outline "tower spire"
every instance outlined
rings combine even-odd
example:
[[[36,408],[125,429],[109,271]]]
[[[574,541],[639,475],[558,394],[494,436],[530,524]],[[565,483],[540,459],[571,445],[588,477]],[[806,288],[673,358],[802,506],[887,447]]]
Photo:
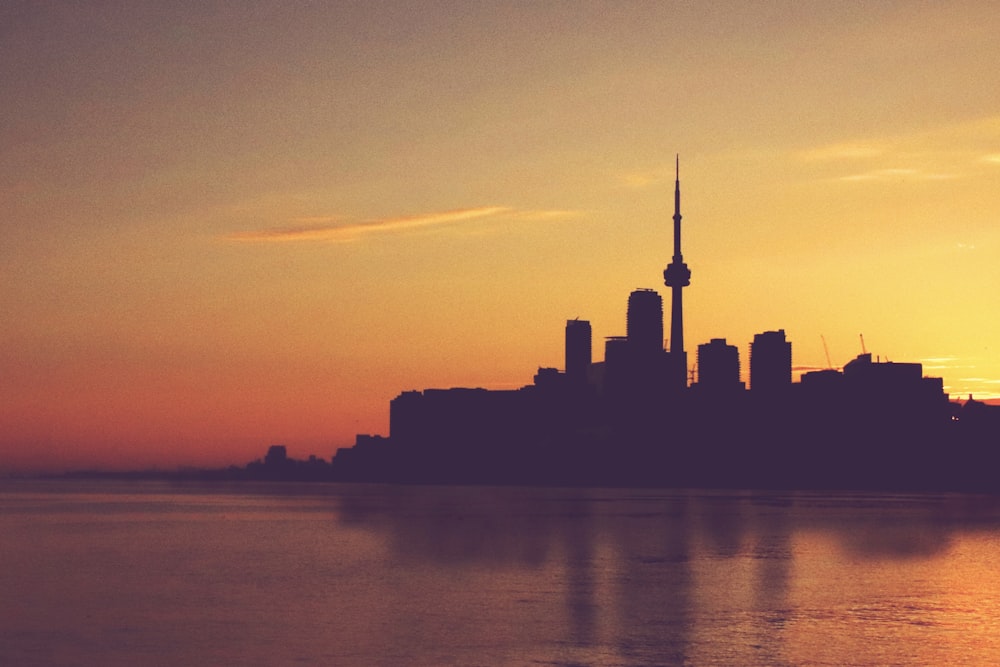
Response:
[[[676,155],[675,172],[675,209],[673,218],[674,222],[674,251],[673,255],[674,259],[682,261],[680,230],[681,217],[680,208],[679,162],[679,154]]]

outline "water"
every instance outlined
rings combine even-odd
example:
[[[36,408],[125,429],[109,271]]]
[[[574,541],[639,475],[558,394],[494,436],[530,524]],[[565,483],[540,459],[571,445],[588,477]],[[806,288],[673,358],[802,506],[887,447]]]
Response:
[[[987,498],[957,495],[793,494],[502,488],[452,488],[345,485],[226,485],[0,481],[0,665],[26,665],[967,665],[1000,664],[1000,502]]]

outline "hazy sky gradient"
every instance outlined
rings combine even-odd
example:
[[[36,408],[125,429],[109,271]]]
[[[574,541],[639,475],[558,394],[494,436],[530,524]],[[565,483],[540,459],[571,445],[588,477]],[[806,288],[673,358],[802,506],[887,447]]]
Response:
[[[293,456],[329,456],[358,432],[388,432],[388,401],[401,390],[453,386],[514,387],[529,383],[538,366],[562,366],[565,319],[591,319],[597,360],[603,357],[603,337],[624,333],[626,297],[636,287],[662,288],[662,271],[670,258],[674,154],[681,153],[685,258],[694,273],[685,297],[687,352],[715,336],[740,346],[743,367],[753,333],[784,327],[792,341],[795,366],[825,367],[824,336],[836,367],[860,353],[860,332],[871,352],[898,361],[923,361],[953,395],[1000,396],[1000,41],[1000,15],[994,3],[340,2],[5,2],[0,9],[0,225],[0,469],[243,463],[284,442]]]

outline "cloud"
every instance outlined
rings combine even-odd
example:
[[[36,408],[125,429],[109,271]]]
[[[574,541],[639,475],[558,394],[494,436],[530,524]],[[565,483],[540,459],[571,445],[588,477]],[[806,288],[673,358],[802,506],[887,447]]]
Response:
[[[975,368],[975,366],[968,363],[968,361],[958,357],[950,356],[943,356],[941,357],[927,357],[919,360],[925,371],[952,371]]]
[[[928,127],[918,131],[887,136],[865,137],[816,146],[797,151],[792,156],[801,163],[808,163],[815,169],[820,179],[859,183],[874,182],[920,182],[950,180],[982,173],[984,165],[1000,164],[1000,153],[987,153],[982,147],[1000,145],[1000,115],[966,122]]]
[[[621,186],[631,189],[641,189],[664,182],[666,177],[664,173],[660,171],[652,171],[650,172],[631,172],[618,175],[618,179]]]
[[[511,211],[509,216],[518,220],[535,221],[543,221],[567,219],[579,217],[583,215],[583,211],[566,209],[555,209],[551,210],[533,210]]]
[[[809,161],[821,161],[852,160],[872,158],[882,155],[887,151],[884,144],[873,142],[842,142],[808,149],[799,153],[801,159]]]
[[[363,235],[375,233],[391,233],[438,226],[442,226],[503,216],[513,218],[533,221],[559,219],[577,216],[580,212],[568,210],[518,210],[503,206],[484,206],[480,207],[352,222],[339,216],[319,216],[296,219],[296,226],[237,232],[223,237],[229,241],[257,243],[298,242],[339,242],[355,240]]]
[[[509,211],[508,207],[488,206],[414,215],[376,219],[357,222],[344,221],[339,216],[331,216],[300,218],[295,221],[301,224],[292,227],[276,228],[234,233],[227,236],[227,240],[249,242],[337,241],[352,240],[364,234],[399,231],[457,223],[485,218]]]
[[[878,180],[901,179],[915,177],[918,173],[916,169],[900,168],[886,168],[884,169],[878,169],[845,176],[841,176],[838,180],[849,181],[861,181]]]
[[[1000,379],[994,379],[978,377],[968,377],[966,378],[959,378],[958,382],[972,383],[988,385],[1000,385]]]
[[[673,185],[676,175],[676,164],[672,161],[668,164],[643,170],[636,170],[618,173],[613,175],[619,187],[630,189],[642,189],[653,186],[658,186],[669,183]]]
[[[945,180],[957,178],[956,174],[936,173],[928,173],[914,168],[884,168],[838,177],[839,181],[916,181]]]

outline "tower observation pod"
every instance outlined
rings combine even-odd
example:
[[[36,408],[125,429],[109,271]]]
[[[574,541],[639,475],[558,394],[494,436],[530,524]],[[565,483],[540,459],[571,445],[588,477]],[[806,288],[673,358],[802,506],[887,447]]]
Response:
[[[675,211],[673,217],[673,227],[674,249],[672,260],[664,271],[664,283],[672,292],[669,359],[670,387],[684,388],[687,384],[686,355],[684,348],[682,290],[690,284],[691,272],[689,268],[684,262],[681,249],[681,227],[679,169],[679,154],[676,158],[675,197]]]

